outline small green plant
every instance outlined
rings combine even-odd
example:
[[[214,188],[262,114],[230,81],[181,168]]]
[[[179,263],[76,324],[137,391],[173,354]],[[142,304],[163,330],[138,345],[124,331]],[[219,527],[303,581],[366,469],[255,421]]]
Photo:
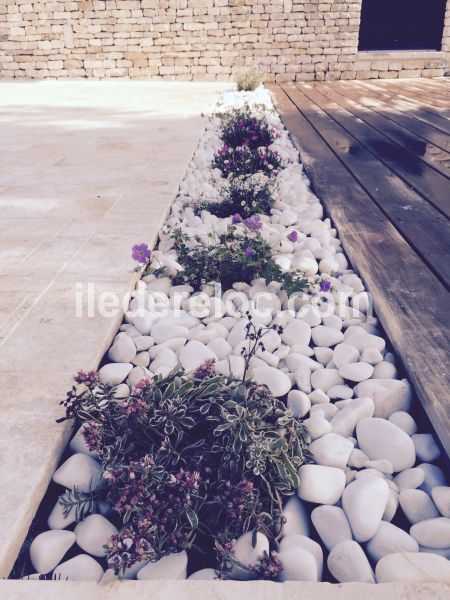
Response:
[[[263,83],[264,79],[264,75],[262,72],[255,70],[246,70],[248,71],[243,71],[236,74],[235,79],[238,91],[254,91]]]
[[[172,235],[174,242],[174,248],[177,254],[177,260],[181,265],[184,271],[179,271],[173,280],[175,284],[190,284],[197,292],[205,284],[213,281],[220,282],[224,290],[231,288],[234,282],[243,282],[250,283],[255,279],[262,277],[269,283],[273,281],[279,282],[288,295],[297,292],[303,292],[308,288],[309,283],[302,273],[284,272],[272,258],[272,250],[270,246],[261,236],[260,229],[262,225],[257,215],[243,221],[243,226],[237,226],[242,220],[239,214],[235,214],[225,233],[219,235],[213,232],[209,233],[209,243],[205,245],[204,241],[198,237],[191,238],[180,229],[174,229]],[[156,275],[164,275],[164,271]]]
[[[276,128],[270,125],[265,117],[258,115],[258,109],[247,105],[238,109],[232,109],[221,115],[222,123],[221,138],[225,145],[231,148],[246,146],[251,149],[255,150],[260,147],[268,147],[281,136]]]
[[[276,176],[281,169],[286,167],[285,161],[281,157],[278,152],[266,147],[261,147],[255,150],[253,150],[246,146],[242,146],[237,148],[231,148],[225,145],[215,154],[211,167],[219,169],[224,177],[249,176],[259,172],[263,173],[270,178]]]
[[[214,202],[203,202],[195,204],[195,210],[197,214],[203,210],[207,210],[211,213],[221,218],[225,218],[238,213],[244,218],[250,217],[255,214],[264,214],[269,215],[271,210],[274,206],[275,200],[273,195],[275,186],[273,179],[268,177],[261,173],[257,173],[250,176],[240,176],[229,179],[223,189],[221,200]]]

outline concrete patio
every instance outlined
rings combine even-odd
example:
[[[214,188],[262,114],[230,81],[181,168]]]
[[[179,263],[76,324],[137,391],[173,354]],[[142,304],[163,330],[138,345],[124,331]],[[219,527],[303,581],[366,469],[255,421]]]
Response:
[[[76,317],[76,292],[85,291],[89,283],[96,299],[105,291],[122,296],[133,288],[136,276],[130,254],[132,244],[142,242],[152,243],[174,197],[205,123],[200,114],[212,108],[220,92],[231,84],[121,81],[117,82],[47,82],[0,83],[0,107],[2,166],[0,181],[0,365],[2,383],[0,441],[2,493],[0,501],[0,577],[7,577],[67,440],[68,428],[54,423],[62,411],[58,403],[65,394],[75,370],[96,368],[120,322],[120,310],[110,319],[96,315]]]

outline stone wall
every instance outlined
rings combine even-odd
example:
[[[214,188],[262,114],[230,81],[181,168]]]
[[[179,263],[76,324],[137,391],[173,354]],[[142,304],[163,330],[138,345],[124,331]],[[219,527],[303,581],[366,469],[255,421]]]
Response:
[[[448,68],[450,53],[450,0],[448,0],[442,52],[416,52],[362,53],[357,51],[361,0],[66,0],[0,0],[0,78],[156,78],[207,80],[228,79],[235,71],[250,67],[265,70],[269,81],[359,79],[387,77],[443,76]]]

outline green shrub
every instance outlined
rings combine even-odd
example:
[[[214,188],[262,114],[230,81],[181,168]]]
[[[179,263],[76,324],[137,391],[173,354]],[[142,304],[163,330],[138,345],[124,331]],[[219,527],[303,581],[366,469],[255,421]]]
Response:
[[[222,196],[219,201],[213,202],[204,202],[195,204],[195,210],[197,214],[202,210],[206,210],[220,218],[225,218],[238,213],[244,218],[250,217],[255,214],[262,214],[269,215],[275,203],[273,195],[274,187],[273,180],[261,173],[259,173],[249,176],[240,176],[229,179],[224,189]]]
[[[106,544],[108,565],[118,573],[144,559],[155,561],[168,554],[200,545],[203,550],[217,551],[220,576],[225,577],[233,561],[232,541],[247,531],[262,531],[269,539],[273,549],[282,528],[282,497],[295,493],[299,484],[297,470],[309,457],[307,449],[308,433],[280,399],[274,398],[268,390],[249,381],[240,382],[215,375],[213,361],[207,361],[188,378],[177,368],[164,379],[160,376],[140,382],[127,398],[115,398],[115,387],[100,384],[96,373],[79,373],[74,381],[83,387],[74,386],[65,402],[66,415],[62,420],[76,418],[78,426],[83,424],[85,440],[91,450],[98,453],[104,472],[102,484],[90,494],[89,502],[104,500],[112,505],[119,531]],[[275,556],[266,554],[256,567],[241,566],[261,578],[275,578],[282,568]],[[66,511],[82,512],[86,497],[69,489],[60,499]]]
[[[250,284],[253,280],[262,277],[269,283],[273,281],[280,283],[288,295],[306,290],[309,285],[308,280],[301,273],[284,272],[272,258],[272,250],[270,246],[262,237],[259,230],[261,225],[258,217],[254,216],[244,221],[245,227],[239,229],[234,225],[229,225],[226,232],[220,235],[211,233],[207,245],[198,237],[191,238],[180,229],[173,230],[174,248],[177,253],[177,259],[184,270],[178,272],[174,279],[174,284],[190,284],[197,292],[205,284],[213,281],[221,283],[223,290],[230,289],[235,282],[245,282]],[[162,271],[154,274],[161,275],[166,274]]]

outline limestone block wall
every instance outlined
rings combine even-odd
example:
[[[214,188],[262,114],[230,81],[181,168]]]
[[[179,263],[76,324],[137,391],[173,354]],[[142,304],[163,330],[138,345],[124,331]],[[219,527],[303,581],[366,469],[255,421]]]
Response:
[[[446,21],[442,52],[416,52],[360,53],[358,49],[361,0],[38,0],[0,0],[0,78],[158,78],[203,80],[228,79],[235,71],[250,67],[267,71],[267,81],[361,79],[384,77],[443,76],[449,67],[450,47],[450,0],[447,1]]]

